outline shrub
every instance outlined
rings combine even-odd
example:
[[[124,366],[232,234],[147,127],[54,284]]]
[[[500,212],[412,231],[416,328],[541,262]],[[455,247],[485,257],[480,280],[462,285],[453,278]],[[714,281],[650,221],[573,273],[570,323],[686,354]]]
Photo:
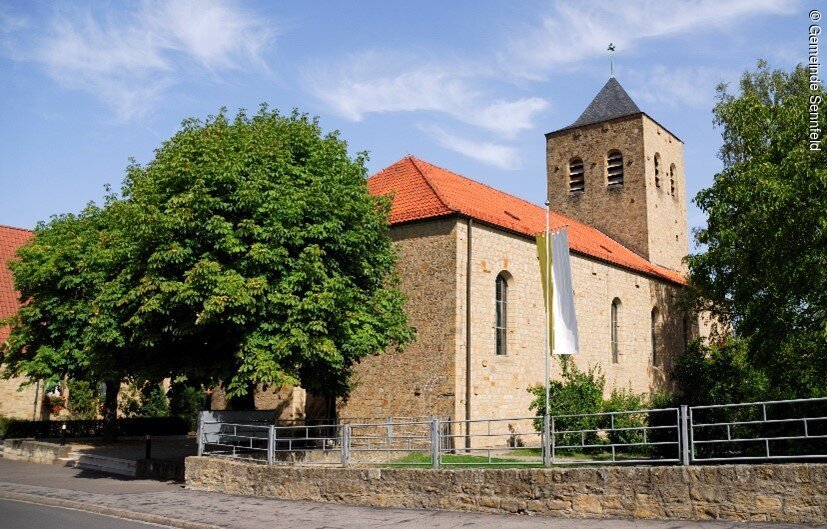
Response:
[[[122,389],[119,398],[119,410],[121,415],[125,417],[164,417],[169,416],[169,404],[166,394],[161,384],[152,382],[146,382],[141,385],[131,384],[126,388]]]
[[[18,422],[14,419],[1,414],[0,414],[0,439],[5,439],[8,431],[15,422]]]
[[[67,408],[71,414],[72,419],[84,419],[88,420],[97,418],[100,407],[100,401],[94,385],[87,381],[83,380],[69,380],[68,385],[69,399],[67,404]]]
[[[700,340],[693,342],[686,353],[679,358],[671,374],[672,379],[676,381],[681,391],[680,403],[692,406],[724,404],[765,400],[771,400],[778,395],[770,385],[767,377],[748,360],[748,348],[745,340],[734,337],[730,337],[720,342],[707,345]]]
[[[204,390],[201,386],[195,386],[187,385],[185,381],[176,381],[171,386],[168,393],[169,401],[169,410],[171,415],[181,417],[187,421],[192,432],[197,428],[198,413],[206,408],[206,394]]]
[[[550,401],[548,413],[555,417],[555,431],[578,430],[597,430],[600,421],[599,417],[559,417],[569,415],[595,414],[601,411],[605,384],[605,379],[598,366],[592,366],[586,371],[580,371],[569,357],[559,357],[563,381],[551,380],[549,389]],[[542,431],[542,418],[545,407],[545,387],[535,386],[527,389],[535,397],[528,408],[535,411],[538,417],[533,423],[538,431]],[[561,434],[554,439],[557,444],[566,445],[579,444],[582,440],[579,434]],[[601,441],[595,433],[586,436],[585,442],[592,445]]]

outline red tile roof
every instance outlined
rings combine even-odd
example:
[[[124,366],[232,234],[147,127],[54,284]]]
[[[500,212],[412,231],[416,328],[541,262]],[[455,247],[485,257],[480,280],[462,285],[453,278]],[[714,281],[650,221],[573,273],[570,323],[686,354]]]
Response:
[[[7,265],[10,260],[14,258],[17,249],[33,236],[33,232],[28,230],[0,225],[0,319],[4,319],[17,311],[19,307],[19,293],[14,290],[12,275]],[[6,339],[8,332],[8,327],[0,327],[0,342]]]
[[[413,157],[408,156],[370,177],[368,183],[370,192],[375,195],[393,194],[393,203],[390,216],[391,224],[450,215],[459,214],[524,235],[532,237],[545,230],[545,209],[539,206]],[[684,277],[678,272],[652,263],[596,229],[552,211],[550,217],[550,228],[555,229],[567,226],[571,251],[664,280],[680,284],[686,283]]]

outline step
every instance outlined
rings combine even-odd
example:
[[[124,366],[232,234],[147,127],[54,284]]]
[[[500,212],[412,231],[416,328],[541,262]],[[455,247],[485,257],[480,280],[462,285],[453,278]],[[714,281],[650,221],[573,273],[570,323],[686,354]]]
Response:
[[[72,452],[69,457],[60,461],[64,461],[66,466],[89,470],[132,477],[136,476],[136,461],[77,452]]]

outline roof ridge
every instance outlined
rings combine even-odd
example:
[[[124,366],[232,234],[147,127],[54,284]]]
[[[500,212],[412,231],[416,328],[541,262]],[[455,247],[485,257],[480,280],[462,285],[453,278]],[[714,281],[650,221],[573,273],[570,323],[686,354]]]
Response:
[[[419,166],[418,161],[430,165],[434,165],[419,159],[409,154],[406,158],[410,160],[416,171],[420,174],[439,201],[448,209],[455,212],[459,212],[459,209],[450,204],[444,197],[433,182]],[[441,168],[439,169],[446,170]]]
[[[30,229],[13,226],[8,225],[0,224],[0,228],[16,230],[30,233],[34,233],[34,230],[30,230]]]
[[[444,171],[464,180],[489,189],[494,192],[504,195],[522,202],[526,204],[542,208],[540,205],[523,198],[499,189],[487,184],[455,172],[427,161],[414,158],[418,161],[432,166],[437,169]]]

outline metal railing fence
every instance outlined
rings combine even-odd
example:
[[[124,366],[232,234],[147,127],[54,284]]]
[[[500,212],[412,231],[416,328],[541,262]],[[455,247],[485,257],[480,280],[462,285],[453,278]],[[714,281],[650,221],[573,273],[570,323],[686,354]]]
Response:
[[[466,420],[447,420],[432,428],[439,432],[439,440],[435,453],[438,457],[438,465],[443,466],[493,465],[519,466],[524,465],[537,466],[543,464],[543,452],[542,431],[535,428],[534,423],[537,417]]]
[[[815,398],[689,407],[689,434],[691,450],[690,459],[696,462],[734,461],[739,460],[781,460],[827,458],[827,398]]]
[[[458,420],[436,418],[388,419],[380,421],[331,424],[265,424],[258,419],[254,422],[232,422],[214,412],[203,412],[199,422],[198,437],[198,454],[248,460],[270,464],[313,464],[451,467],[472,466],[536,466],[602,464],[683,464],[753,460],[767,461],[820,458],[827,460],[827,398],[746,403],[534,417]]]
[[[677,408],[664,408],[571,415],[551,416],[550,441],[551,464],[563,463],[572,465],[599,463],[681,463],[681,410]]]

